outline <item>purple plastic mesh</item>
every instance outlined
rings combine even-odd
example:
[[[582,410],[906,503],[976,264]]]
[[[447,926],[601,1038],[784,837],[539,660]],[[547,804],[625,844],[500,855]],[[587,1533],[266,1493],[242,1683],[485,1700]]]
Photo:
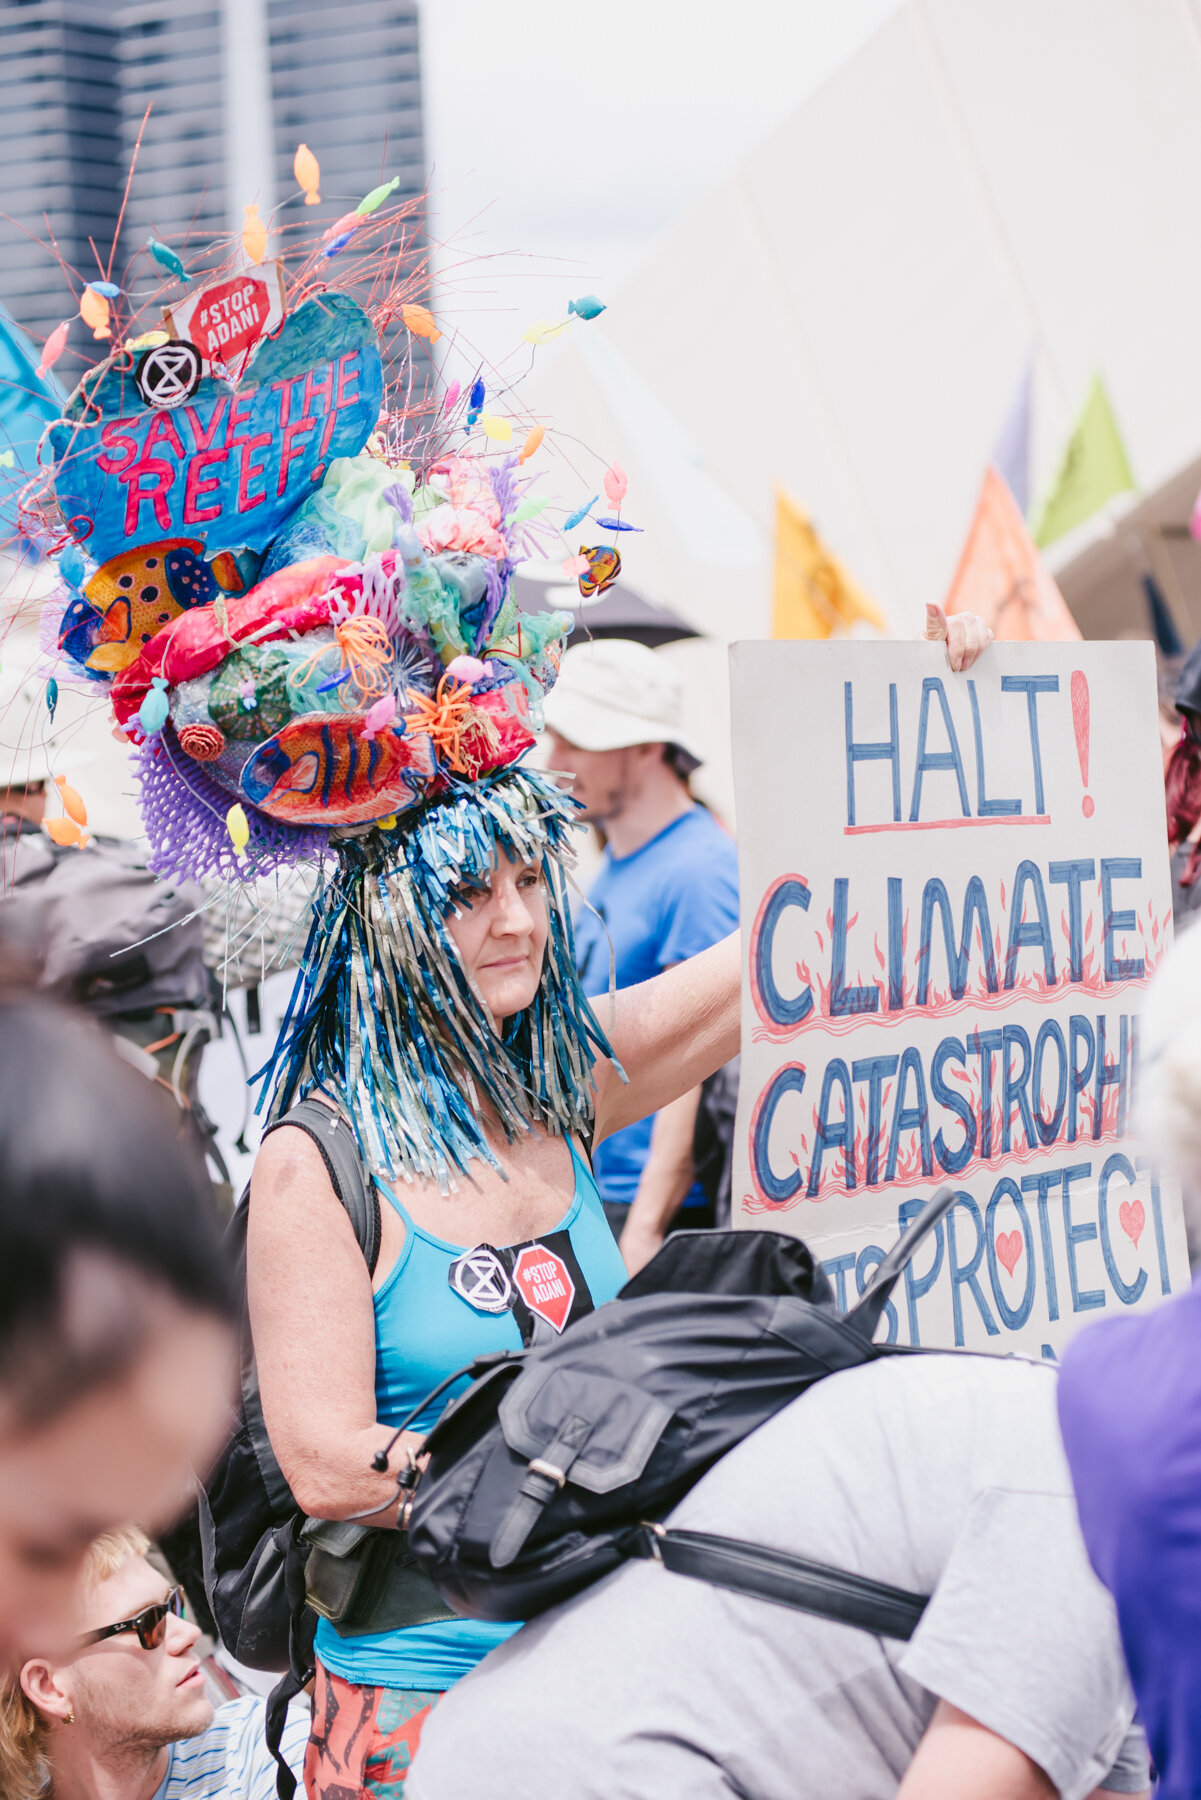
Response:
[[[226,814],[236,799],[183,753],[170,726],[157,739],[144,742],[137,751],[134,764],[142,816],[151,847],[149,867],[158,876],[197,880],[209,877],[241,882],[323,856],[328,846],[328,831],[289,826],[264,814],[245,801],[241,801],[249,826],[249,842],[241,859],[237,856],[226,826]]]

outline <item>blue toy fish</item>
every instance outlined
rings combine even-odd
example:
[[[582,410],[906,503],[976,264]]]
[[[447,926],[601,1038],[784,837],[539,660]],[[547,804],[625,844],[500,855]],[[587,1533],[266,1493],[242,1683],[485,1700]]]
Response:
[[[642,532],[644,528],[637,527],[614,516],[598,516],[594,523],[603,530]]]
[[[184,265],[177,253],[153,237],[149,237],[146,247],[155,261],[161,267],[180,280],[187,279]]]
[[[576,300],[569,301],[567,310],[583,320],[588,321],[595,318],[606,309],[606,305],[594,295],[586,295]]]
[[[595,494],[588,503],[571,514],[565,521],[562,530],[567,533],[577,527],[588,515],[600,496]]]

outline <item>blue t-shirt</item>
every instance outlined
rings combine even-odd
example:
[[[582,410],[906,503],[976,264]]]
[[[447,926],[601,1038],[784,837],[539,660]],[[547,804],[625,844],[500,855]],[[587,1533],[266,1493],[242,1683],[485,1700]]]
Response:
[[[1065,1350],[1059,1384],[1059,1416],[1083,1533],[1093,1567],[1115,1601],[1123,1647],[1141,1718],[1160,1777],[1160,1800],[1191,1800],[1201,1792],[1201,1285],[1196,1285],[1148,1313],[1098,1323],[1081,1332]]]
[[[609,992],[611,938],[617,989],[634,986],[714,945],[739,926],[737,850],[733,839],[706,809],[696,804],[628,857],[616,858],[606,849],[602,868],[575,923],[577,959],[585,992],[594,999]],[[628,1205],[634,1199],[650,1148],[653,1116],[619,1131],[596,1148],[592,1162],[604,1201]],[[704,1204],[704,1192],[697,1183],[686,1198],[685,1205]],[[607,1020],[603,999],[597,1009],[602,1027]]]

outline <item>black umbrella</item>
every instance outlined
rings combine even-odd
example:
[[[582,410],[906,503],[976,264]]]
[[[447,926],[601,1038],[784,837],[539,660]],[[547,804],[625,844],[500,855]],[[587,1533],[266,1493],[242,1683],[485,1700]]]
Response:
[[[569,595],[566,585],[537,581],[519,576],[515,578],[514,587],[518,608],[528,613],[562,610],[575,611],[577,623],[568,641],[571,645],[592,638],[615,638],[632,639],[653,648],[675,641],[698,637],[702,635],[669,609],[655,605],[621,582],[615,584],[590,603],[584,603],[575,586]]]

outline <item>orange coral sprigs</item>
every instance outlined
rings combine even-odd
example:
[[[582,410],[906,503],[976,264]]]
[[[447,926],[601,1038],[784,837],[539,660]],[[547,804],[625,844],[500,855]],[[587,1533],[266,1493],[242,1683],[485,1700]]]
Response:
[[[394,659],[395,651],[384,625],[378,618],[368,615],[354,615],[335,627],[335,642],[340,653],[342,669],[349,668],[360,691],[364,696],[381,695],[389,690],[388,666]],[[297,685],[303,685],[329,646],[319,646],[295,674]]]
[[[406,728],[428,736],[441,761],[454,772],[475,779],[487,762],[487,751],[499,749],[499,735],[492,721],[472,703],[470,686],[457,683],[450,675],[443,675],[434,696],[426,696],[413,689],[407,691],[412,710],[404,715]]]

